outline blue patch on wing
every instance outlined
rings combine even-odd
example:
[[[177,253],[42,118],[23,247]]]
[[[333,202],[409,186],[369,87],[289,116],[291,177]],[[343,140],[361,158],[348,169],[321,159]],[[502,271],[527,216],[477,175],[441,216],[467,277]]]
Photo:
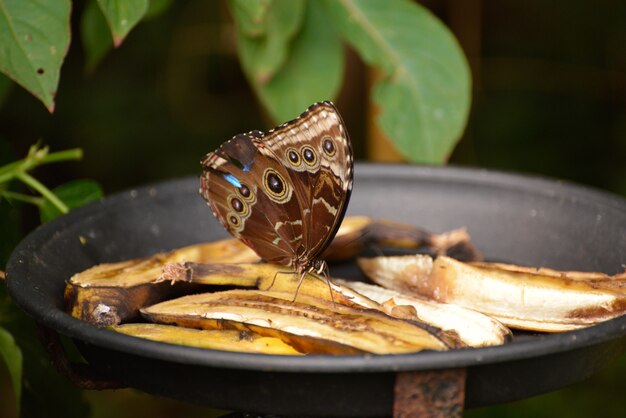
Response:
[[[224,179],[230,183],[234,186],[238,188],[239,188],[242,186],[238,179],[236,177],[229,173],[223,175]]]
[[[244,165],[242,170],[245,172],[249,172],[250,170],[250,164],[245,164],[247,165]]]

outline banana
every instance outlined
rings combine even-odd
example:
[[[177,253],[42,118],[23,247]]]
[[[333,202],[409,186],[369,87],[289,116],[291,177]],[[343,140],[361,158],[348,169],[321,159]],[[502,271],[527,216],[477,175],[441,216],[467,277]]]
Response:
[[[502,344],[511,339],[512,335],[511,331],[497,320],[476,311],[452,304],[442,303],[416,296],[409,295],[375,285],[359,282],[339,280],[338,283],[350,288],[379,303],[384,311],[389,315],[409,319],[417,319],[441,329],[445,332],[457,334],[461,342],[470,347],[480,347]],[[403,306],[412,306],[414,310],[397,309]]]
[[[156,341],[208,349],[242,352],[288,355],[298,355],[302,354],[289,345],[277,338],[263,336],[247,331],[225,330],[200,330],[167,325],[138,323],[132,323],[110,327],[110,329],[124,334]]]
[[[162,274],[163,267],[170,263],[188,260],[200,262],[250,262],[258,259],[255,253],[237,239],[233,238],[209,243],[189,246],[166,253],[159,253],[148,257],[113,263],[100,264],[72,276],[68,282],[64,296],[66,309],[75,317],[102,326],[117,324],[138,317],[139,308],[190,291],[189,286],[171,286],[168,282],[157,283]]]
[[[548,332],[567,331],[599,323],[626,313],[626,295],[616,284],[621,280],[619,274],[616,281],[611,284],[611,279],[591,273],[592,279],[581,279],[581,272],[557,272],[553,270],[534,270],[517,266],[485,263],[474,264],[461,262],[445,256],[438,257],[434,261],[427,256],[405,256],[358,260],[359,266],[370,279],[381,285],[404,293],[415,294],[441,302],[455,304],[484,313],[512,328]]]
[[[294,300],[298,299],[301,294],[322,299],[326,299],[342,305],[379,309],[377,303],[345,286],[340,285],[317,275],[309,273],[302,275],[293,270],[283,266],[273,264],[261,263],[251,264],[247,263],[237,264],[214,264],[183,263],[176,265],[171,265],[167,268],[173,273],[165,276],[164,279],[174,282],[185,281],[195,284],[245,287],[278,292],[286,292],[291,293]]]
[[[192,292],[195,288],[186,284],[170,287],[175,281],[192,282],[185,275],[190,269],[184,265],[174,264],[185,262],[193,264],[212,263],[228,264],[239,263],[256,263],[260,259],[252,250],[236,238],[230,238],[219,241],[193,245],[165,253],[158,253],[149,257],[113,263],[105,263],[90,268],[71,277],[65,290],[65,307],[75,317],[102,326],[117,324],[137,317],[139,308],[179,295]],[[345,260],[355,256],[366,247],[373,244],[408,248],[427,247],[438,253],[452,251],[470,254],[469,259],[479,259],[465,231],[459,230],[439,235],[429,233],[410,225],[360,216],[345,218],[334,240],[327,251],[329,260]],[[254,267],[245,267],[237,273],[231,274],[225,266],[221,267],[224,283],[219,283],[217,268],[210,275],[211,284],[227,284],[246,287],[257,287],[255,276],[266,274],[259,263]],[[282,282],[283,278],[275,279],[279,276],[290,274],[289,270],[270,267],[267,271],[272,276],[270,281],[263,279],[265,284]],[[246,278],[243,273],[253,275]]]
[[[242,331],[251,331],[261,335],[279,338],[299,351],[305,353],[357,354],[367,353],[384,354],[415,352],[427,349],[444,351],[449,345],[433,334],[439,331],[432,327],[426,328],[421,324],[391,317],[377,310],[346,306],[302,294],[294,303],[292,293],[238,289],[233,290],[187,296],[154,305],[140,310],[145,318],[153,322],[205,329],[234,329]]]
[[[457,258],[470,261],[482,260],[482,256],[470,240],[470,236],[464,228],[454,230],[441,234],[434,234],[419,228],[411,224],[402,223],[383,219],[377,219],[364,216],[352,216],[344,219],[334,239],[329,247],[325,252],[324,258],[329,261],[341,261],[355,257],[365,249],[372,246],[381,247],[391,247],[409,249],[425,248],[437,254],[453,255]]]

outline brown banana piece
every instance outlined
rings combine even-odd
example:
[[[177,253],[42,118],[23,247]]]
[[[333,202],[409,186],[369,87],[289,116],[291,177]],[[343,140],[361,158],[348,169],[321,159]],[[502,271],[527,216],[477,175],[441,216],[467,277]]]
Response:
[[[193,245],[148,257],[113,263],[106,263],[95,266],[71,277],[65,291],[65,307],[75,317],[102,326],[117,324],[137,318],[139,308],[179,295],[191,292],[190,283],[180,284],[176,281],[193,282],[193,280],[181,280],[181,266],[172,262],[207,263],[251,263],[259,261],[258,255],[234,237],[210,243]],[[438,235],[429,233],[410,225],[360,216],[345,218],[339,231],[328,251],[328,259],[335,260],[352,258],[369,245],[389,246],[415,248],[426,247],[438,253],[446,253],[461,248],[472,259],[480,259],[464,229]],[[220,283],[216,276],[211,278],[219,283],[247,287],[258,287],[242,274],[251,274],[255,277],[263,272],[263,268],[258,264],[237,276],[232,274],[225,283]],[[267,270],[272,276],[272,281],[283,282],[282,275],[290,274],[286,268],[275,269],[271,267]],[[169,282],[160,283],[164,269]]]
[[[449,346],[434,334],[437,330],[431,327],[427,329],[420,324],[391,317],[378,310],[336,304],[329,301],[302,294],[294,303],[292,293],[241,289],[186,296],[141,309],[144,317],[154,322],[204,329],[234,329],[242,331],[251,331],[261,335],[279,338],[299,351],[304,353],[349,354],[370,353],[381,354],[415,352],[426,349],[445,350]]]
[[[409,249],[425,249],[439,255],[446,255],[453,256],[458,259],[469,261],[479,261],[483,259],[481,254],[471,241],[470,237],[465,228],[456,229],[442,234],[435,234],[419,228],[411,224],[362,216],[354,216],[345,218],[333,241],[327,249],[323,258],[329,261],[344,261],[355,257],[368,247],[389,247]]]
[[[147,257],[114,263],[107,263],[94,266],[71,277],[66,287],[64,296],[66,309],[74,317],[102,326],[118,324],[138,317],[140,308],[191,290],[188,285],[180,285],[172,286],[167,282],[158,283],[164,266],[169,263],[188,260],[203,262],[244,262],[259,259],[252,251],[237,239],[232,238],[210,243],[193,245],[165,253],[160,253]]]

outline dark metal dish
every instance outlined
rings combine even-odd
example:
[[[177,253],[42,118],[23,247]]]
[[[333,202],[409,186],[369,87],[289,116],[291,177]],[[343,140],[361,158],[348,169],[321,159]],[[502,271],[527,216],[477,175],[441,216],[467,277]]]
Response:
[[[143,340],[109,331],[72,318],[63,311],[63,291],[68,277],[97,263],[124,260],[199,242],[218,239],[227,236],[198,194],[198,178],[185,178],[117,194],[66,215],[35,230],[14,250],[7,268],[8,289],[14,301],[35,320],[75,340],[91,367],[110,377],[147,392],[221,408],[265,413],[328,416],[379,416],[391,413],[395,373],[409,371],[467,368],[466,408],[515,400],[550,391],[589,377],[626,351],[626,316],[582,330],[552,335],[523,335],[505,346],[400,355],[370,356],[320,356],[292,357],[213,351]],[[476,246],[490,259],[570,270],[599,271],[612,274],[622,270],[626,257],[626,200],[609,194],[552,180],[473,169],[356,164],[354,193],[347,213],[406,221],[438,233],[466,225]],[[345,264],[331,269],[332,274],[359,278],[355,266]]]

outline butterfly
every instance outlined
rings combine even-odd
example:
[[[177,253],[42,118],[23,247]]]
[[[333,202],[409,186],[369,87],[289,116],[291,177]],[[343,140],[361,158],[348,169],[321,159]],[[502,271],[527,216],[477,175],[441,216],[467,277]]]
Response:
[[[345,125],[335,106],[329,101],[314,103],[297,118],[264,133],[256,130],[237,135],[206,156],[201,162],[203,170],[200,180],[200,192],[215,216],[229,232],[251,248],[266,262],[289,266],[302,275],[308,272],[327,273],[327,265],[321,257],[334,237],[342,221],[348,204],[353,182],[353,163],[352,148]]]

